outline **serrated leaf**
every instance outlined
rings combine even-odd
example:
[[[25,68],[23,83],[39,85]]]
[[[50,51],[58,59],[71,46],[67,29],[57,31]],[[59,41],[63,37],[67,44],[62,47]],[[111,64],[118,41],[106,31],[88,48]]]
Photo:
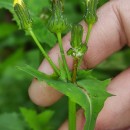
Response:
[[[78,70],[77,73],[77,80],[86,79],[86,77],[89,78],[87,77],[92,77],[92,70]]]
[[[85,114],[87,121],[86,120],[85,130],[94,130],[95,125],[97,116],[98,116],[99,111],[100,112],[104,105],[105,100],[109,97],[112,96],[110,93],[106,92],[106,88],[108,84],[110,81],[111,80],[100,81],[94,78],[88,78],[81,80],[77,82],[79,86],[82,86],[80,87],[84,88],[85,92],[89,102],[89,107],[90,113],[86,112],[89,110],[85,110]],[[91,115],[88,115],[89,114]]]
[[[108,97],[113,96],[107,92],[106,93],[106,88],[110,80],[100,81],[95,78],[91,77],[88,72],[86,70],[86,73],[88,73],[88,77],[85,73],[85,71],[82,71],[84,76],[85,75],[86,75],[86,79],[80,80],[77,82],[78,86],[74,84],[65,82],[60,80],[61,79],[57,79],[49,78],[49,79],[45,76],[38,75],[38,73],[42,73],[38,71],[29,66],[25,67],[22,67],[21,71],[22,70],[23,70],[28,73],[34,76],[39,79],[43,79],[48,85],[54,88],[60,92],[64,94],[70,98],[73,101],[81,106],[85,111],[86,121],[85,130],[93,130],[95,126],[96,119],[98,114],[101,110],[104,104],[104,102]]]
[[[0,130],[25,130],[25,126],[23,121],[22,121],[17,113],[3,113],[5,114],[1,114],[0,117]]]
[[[29,66],[24,66],[26,67],[19,67],[19,69],[33,76],[41,81],[41,79],[45,81],[48,85],[54,88],[67,96],[71,98],[71,100],[77,103],[85,109],[88,105],[89,105],[87,99],[86,101],[86,96],[84,92],[78,87],[75,85],[74,84],[62,81],[60,79],[56,78],[55,79],[53,78],[49,78],[45,75],[47,74],[44,74],[41,72],[40,72]],[[42,73],[42,76],[41,74]]]
[[[52,130],[51,126],[49,126],[49,123],[52,118],[54,114],[54,111],[48,110],[45,111],[39,114],[34,110],[29,109],[25,108],[21,108],[20,110],[25,120],[28,124],[31,129],[34,130],[44,130],[42,129],[47,130]]]

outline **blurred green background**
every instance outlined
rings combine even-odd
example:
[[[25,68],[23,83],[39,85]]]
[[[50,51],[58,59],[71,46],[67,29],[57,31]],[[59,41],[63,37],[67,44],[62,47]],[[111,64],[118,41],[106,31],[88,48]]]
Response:
[[[25,31],[19,30],[17,18],[14,16],[12,4],[14,0],[0,0],[0,130],[57,130],[60,125],[67,117],[67,98],[63,97],[59,102],[50,107],[46,108],[39,107],[32,103],[29,98],[28,93],[28,88],[31,82],[32,78],[23,72],[16,69],[16,66],[21,66],[27,64],[33,67],[38,68],[43,58],[33,41],[29,36],[25,35]],[[47,30],[47,21],[50,16],[50,5],[51,5],[49,0],[25,0],[29,8],[34,24],[33,28],[39,40],[47,51],[51,49],[55,44],[57,40],[55,36]],[[130,63],[128,59],[130,55],[130,51],[127,46],[120,51],[116,53],[110,57],[101,64],[95,68],[93,72],[99,79],[112,78],[130,65]],[[65,15],[68,19],[73,24],[77,23],[83,19],[83,15],[84,9],[83,0],[79,1],[80,0],[65,0]],[[106,2],[106,0],[99,0],[99,7]]]

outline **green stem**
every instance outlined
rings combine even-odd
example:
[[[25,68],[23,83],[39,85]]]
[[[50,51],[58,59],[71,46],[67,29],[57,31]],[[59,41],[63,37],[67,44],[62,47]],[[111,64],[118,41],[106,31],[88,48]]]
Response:
[[[85,45],[87,45],[89,40],[90,35],[92,28],[92,26],[94,25],[90,24],[88,26],[88,31],[86,36]]]
[[[36,37],[33,31],[31,30],[33,29],[30,29],[28,30],[30,34],[39,48],[42,53],[47,60],[48,61],[55,72],[56,73],[59,75],[60,75],[58,68],[56,66],[48,55],[45,51]]]
[[[73,68],[72,79],[72,83],[76,83],[77,70],[79,61],[78,58],[74,58],[73,61]]]
[[[61,35],[61,33],[57,33],[58,42],[59,42],[60,51],[63,62],[67,76],[68,80],[71,81],[71,77],[67,63],[65,58],[65,54],[63,48],[62,40]]]
[[[76,130],[76,103],[74,102],[69,98],[69,105],[68,103],[69,107],[69,130]],[[69,70],[68,66],[66,61],[64,52],[63,47],[61,36],[61,33],[57,33],[57,36],[59,44],[61,56],[63,61],[67,76],[68,80],[71,81],[71,76]],[[76,79],[72,77],[74,79],[72,81],[75,81]]]
[[[69,100],[69,130],[76,130],[76,103],[74,102],[70,99]]]
[[[71,100],[70,98],[69,101],[69,130],[76,130],[76,103],[72,101]],[[77,59],[79,58],[74,58],[73,61],[73,66],[72,79],[72,83],[76,83],[77,69],[79,60]]]

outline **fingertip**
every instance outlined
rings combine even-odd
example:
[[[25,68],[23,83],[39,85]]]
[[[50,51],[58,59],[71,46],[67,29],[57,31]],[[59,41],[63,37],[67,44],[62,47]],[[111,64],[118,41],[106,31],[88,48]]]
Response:
[[[59,100],[62,95],[62,94],[57,91],[54,89],[50,87],[43,81],[39,82],[41,81],[34,80],[30,86],[28,91],[30,99],[36,104],[40,106],[44,106],[44,107],[52,105],[54,103]]]

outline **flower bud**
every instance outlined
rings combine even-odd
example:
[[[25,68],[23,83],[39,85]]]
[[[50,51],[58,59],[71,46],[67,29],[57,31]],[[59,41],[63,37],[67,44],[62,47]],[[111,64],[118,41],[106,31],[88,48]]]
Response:
[[[78,24],[79,25],[75,25],[72,29],[71,34],[71,46],[74,48],[79,47],[82,43],[83,29],[83,27],[82,26]]]
[[[97,8],[98,0],[86,0],[85,5],[86,3],[86,12],[84,17],[87,24],[93,24],[97,21],[97,17],[96,12]]]
[[[68,25],[67,19],[63,16],[63,4],[62,0],[53,0],[52,3],[52,15],[49,21],[48,26],[50,31],[54,33],[61,33],[65,31],[71,27],[69,23]]]
[[[79,58],[83,56],[87,50],[87,49],[86,45],[82,43],[83,31],[83,27],[80,25],[76,25],[72,28],[71,35],[71,44],[72,48],[70,48],[67,52],[67,54],[73,56],[71,57],[75,57]]]
[[[14,10],[20,22],[21,28],[25,30],[29,30],[27,29],[31,28],[32,23],[32,19],[31,18],[28,10],[24,2],[22,1],[24,0],[14,0],[14,5],[13,3],[14,9]]]

